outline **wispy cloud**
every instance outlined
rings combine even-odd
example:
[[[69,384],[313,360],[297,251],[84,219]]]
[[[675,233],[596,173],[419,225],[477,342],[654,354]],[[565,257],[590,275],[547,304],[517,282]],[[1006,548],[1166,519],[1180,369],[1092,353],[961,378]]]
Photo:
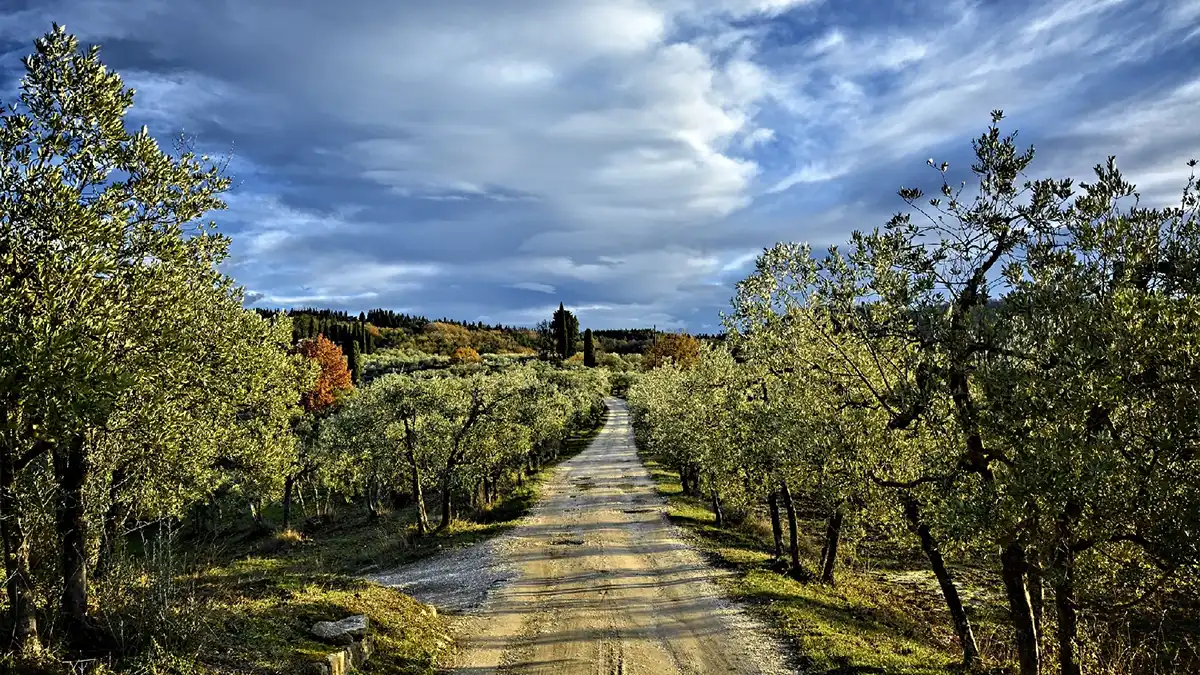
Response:
[[[510,285],[512,288],[550,294],[555,293],[555,287],[548,284],[533,282],[519,282]]]

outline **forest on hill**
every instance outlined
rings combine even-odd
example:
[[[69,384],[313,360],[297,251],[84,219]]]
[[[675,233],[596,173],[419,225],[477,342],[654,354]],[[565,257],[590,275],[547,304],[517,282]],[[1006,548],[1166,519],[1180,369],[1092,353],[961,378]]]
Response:
[[[432,355],[451,356],[456,349],[468,346],[480,354],[548,354],[552,349],[553,331],[550,318],[534,327],[495,325],[444,318],[431,320],[423,316],[400,313],[380,308],[361,312],[356,316],[344,311],[308,307],[280,309],[255,308],[258,315],[267,318],[282,313],[292,317],[293,339],[310,338],[322,334],[348,350],[350,342],[358,342],[363,353],[371,354],[380,349],[395,349],[417,351]],[[598,329],[592,331],[596,347],[599,352],[621,355],[643,354],[654,344],[658,336],[672,334],[654,329]],[[580,351],[585,347],[577,329],[571,340],[575,351]],[[717,340],[719,336],[695,335],[700,340]]]

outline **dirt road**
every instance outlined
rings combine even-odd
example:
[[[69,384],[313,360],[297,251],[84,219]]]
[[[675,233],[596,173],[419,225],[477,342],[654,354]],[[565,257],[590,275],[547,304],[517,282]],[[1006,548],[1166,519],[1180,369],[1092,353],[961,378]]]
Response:
[[[456,551],[374,578],[447,610],[463,612],[453,622],[461,650],[450,672],[473,673],[638,674],[789,673],[781,651],[753,619],[723,597],[713,580],[720,574],[679,538],[678,531],[665,519],[663,502],[636,454],[625,402],[610,398],[608,421],[587,450],[559,466],[545,487],[542,499],[522,525],[487,544]]]

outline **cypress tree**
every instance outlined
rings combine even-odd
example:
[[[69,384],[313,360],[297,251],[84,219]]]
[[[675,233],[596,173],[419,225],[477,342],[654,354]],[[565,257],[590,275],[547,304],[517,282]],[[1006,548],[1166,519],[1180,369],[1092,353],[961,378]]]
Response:
[[[568,321],[564,305],[560,301],[560,306],[554,317],[554,328],[553,326],[555,345],[555,350],[560,358],[568,358],[567,352],[569,347],[567,334],[568,326]]]
[[[572,313],[568,311],[566,314],[566,340],[568,348],[564,356],[567,359],[576,352],[576,348],[579,338],[579,322],[577,317]]]
[[[352,382],[357,385],[361,383],[362,355],[358,340],[350,340],[350,347],[347,359],[347,365],[351,374]]]
[[[597,365],[593,334],[590,328],[584,331],[584,365],[588,367],[594,367]]]

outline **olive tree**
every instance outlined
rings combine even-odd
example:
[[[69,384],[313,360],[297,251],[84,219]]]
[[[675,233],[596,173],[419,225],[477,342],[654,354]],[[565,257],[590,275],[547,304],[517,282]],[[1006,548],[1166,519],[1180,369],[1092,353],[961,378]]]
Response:
[[[1200,359],[1194,347],[1200,339],[1200,223],[1196,218],[1195,180],[1188,182],[1180,208],[1156,209],[1139,207],[1135,188],[1122,177],[1112,158],[1096,168],[1096,181],[1086,184],[1054,226],[1036,229],[1023,258],[1005,270],[1010,290],[997,310],[1006,326],[1002,351],[980,364],[980,379],[988,413],[982,417],[990,436],[1009,450],[1001,503],[1012,512],[1032,514],[1030,539],[1046,554],[1041,563],[1054,594],[1060,671],[1067,675],[1081,672],[1078,638],[1080,609],[1129,607],[1148,600],[1173,580],[1195,573],[1200,551],[1195,542],[1200,493],[1197,487],[1200,393],[1196,389]]]
[[[1077,191],[1070,179],[1024,180],[1034,150],[1018,150],[1014,135],[1001,136],[997,112],[992,127],[975,141],[977,186],[949,185],[946,164],[936,165],[941,195],[928,200],[919,189],[901,188],[900,195],[912,210],[871,231],[854,233],[845,252],[834,246],[822,257],[801,244],[780,244],[763,254],[753,275],[739,285],[732,326],[743,334],[751,357],[769,363],[772,351],[789,355],[770,369],[791,375],[803,368],[821,375],[814,383],[847,410],[861,409],[875,444],[893,451],[866,463],[871,484],[894,490],[944,589],[968,661],[972,659],[965,619],[942,564],[939,540],[985,555],[997,552],[1022,674],[1040,671],[1044,581],[1056,590],[1061,668],[1072,673],[1080,559],[1107,560],[1092,577],[1142,578],[1153,589],[1192,563],[1193,493],[1188,487],[1195,435],[1191,428],[1193,361],[1194,302],[1197,238],[1195,186],[1189,184],[1182,209],[1158,210],[1120,206],[1137,195],[1111,164],[1097,168],[1097,181]],[[1151,514],[1173,513],[1167,524]]]
[[[0,513],[4,523],[5,557],[10,602],[19,642],[34,644],[37,632],[29,597],[30,575],[20,501],[13,492],[18,476],[36,462],[48,460],[54,483],[57,536],[63,587],[59,612],[70,635],[86,636],[93,633],[87,606],[88,529],[85,487],[89,481],[96,436],[106,429],[128,393],[193,377],[189,361],[177,359],[180,337],[199,336],[202,311],[216,301],[240,302],[237,292],[215,269],[226,251],[226,240],[197,220],[206,212],[223,206],[218,196],[228,185],[216,167],[186,151],[175,157],[163,152],[145,129],[129,132],[122,121],[133,102],[134,92],[100,62],[96,47],[84,52],[64,28],[57,26],[36,42],[36,52],[27,58],[18,98],[0,116],[0,372],[3,392],[4,439],[0,459]]]
[[[285,319],[264,319],[242,309],[242,291],[218,270],[229,242],[199,218],[223,205],[218,196],[229,185],[216,166],[181,145],[176,156],[163,152],[146,130],[128,131],[123,121],[135,94],[100,62],[97,48],[81,51],[75,38],[56,25],[27,59],[19,97],[0,114],[0,394],[0,511],[9,602],[18,647],[38,649],[35,574],[45,581],[50,569],[30,569],[29,537],[50,535],[57,553],[62,632],[82,644],[94,644],[103,635],[89,614],[89,579],[94,559],[104,564],[112,558],[126,522],[176,517],[220,489],[256,490],[265,465],[278,464],[291,442],[290,422],[312,373],[287,353],[291,327]],[[40,485],[50,499],[51,515],[32,491]],[[29,533],[27,523],[49,523],[50,532]]]

